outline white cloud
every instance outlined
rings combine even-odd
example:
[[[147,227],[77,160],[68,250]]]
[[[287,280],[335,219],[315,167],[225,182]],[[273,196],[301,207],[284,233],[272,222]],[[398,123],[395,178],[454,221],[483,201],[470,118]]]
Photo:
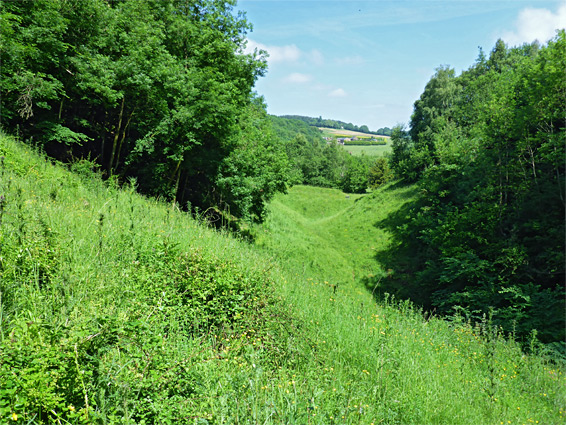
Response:
[[[330,97],[346,97],[347,95],[346,91],[341,88],[339,88],[332,91],[327,95]]]
[[[519,45],[526,42],[529,43],[537,40],[542,43],[546,42],[555,35],[555,30],[559,29],[566,28],[566,5],[561,5],[555,13],[547,9],[526,8],[520,12],[516,22],[516,30],[504,33],[502,39],[510,45]]]
[[[291,83],[296,83],[300,84],[307,83],[311,81],[312,81],[312,76],[307,74],[297,73],[292,73],[283,79],[284,82]]]
[[[294,44],[280,46],[266,45],[247,38],[246,42],[246,46],[243,50],[244,53],[249,54],[253,53],[255,49],[267,51],[268,55],[269,55],[267,59],[269,63],[284,62],[297,62],[300,58],[308,61],[315,65],[319,66],[324,64],[324,57],[321,51],[317,49],[313,49],[308,52],[302,50]]]
[[[243,53],[253,53],[256,48],[260,50],[264,50],[268,52],[269,56],[267,59],[269,63],[282,62],[294,62],[298,60],[304,53],[294,44],[290,45],[280,46],[268,46],[261,43],[256,42],[248,38],[246,46]]]

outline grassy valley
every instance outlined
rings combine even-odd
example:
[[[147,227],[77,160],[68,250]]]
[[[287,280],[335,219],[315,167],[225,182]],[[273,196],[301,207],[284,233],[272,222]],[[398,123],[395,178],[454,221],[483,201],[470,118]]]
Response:
[[[475,326],[456,320],[451,322],[424,315],[409,304],[386,297],[378,303],[362,279],[371,272],[387,278],[371,254],[388,248],[389,235],[375,224],[410,200],[416,189],[412,186],[387,186],[369,195],[347,195],[337,190],[297,186],[286,195],[278,195],[271,204],[267,222],[255,228],[255,245],[213,230],[179,210],[176,205],[142,197],[135,192],[135,181],[122,189],[92,173],[93,164],[82,160],[68,167],[58,165],[8,137],[0,136],[1,175],[0,182],[0,336],[0,423],[164,423],[225,424],[248,423],[276,424],[479,423],[563,423],[566,398],[564,369],[538,352],[536,342],[528,355],[486,322]]]
[[[271,204],[271,217],[262,228],[264,233],[260,233],[257,242],[295,261],[302,262],[304,268],[312,273],[327,273],[327,278],[352,285],[358,278],[379,272],[379,267],[374,258],[376,251],[387,249],[389,241],[387,232],[375,225],[378,221],[386,218],[388,214],[398,209],[414,195],[416,186],[408,186],[398,188],[390,185],[367,196],[356,194],[346,194],[337,189],[329,189],[304,186],[295,186],[285,195],[278,195]]]
[[[566,408],[565,188],[566,104],[566,31],[560,30],[547,42],[508,47],[502,39],[459,76],[450,66],[439,66],[414,104],[409,124],[369,131],[368,126],[305,116],[269,116],[265,98],[255,90],[257,79],[266,75],[269,63],[266,50],[247,48],[252,25],[232,1],[49,0],[0,2],[0,75],[0,423],[58,424],[564,424]],[[310,80],[310,74],[291,74],[288,82]]]

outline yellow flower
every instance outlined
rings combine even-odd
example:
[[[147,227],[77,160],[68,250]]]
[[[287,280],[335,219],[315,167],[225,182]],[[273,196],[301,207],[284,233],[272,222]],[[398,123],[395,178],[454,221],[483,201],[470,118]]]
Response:
[[[12,420],[16,421],[18,420],[18,416],[14,411],[12,414]]]

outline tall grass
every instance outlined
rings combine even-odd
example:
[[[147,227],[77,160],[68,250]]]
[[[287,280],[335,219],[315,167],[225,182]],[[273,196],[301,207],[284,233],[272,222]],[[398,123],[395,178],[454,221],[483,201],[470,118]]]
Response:
[[[386,250],[389,243],[388,234],[377,225],[392,212],[396,211],[414,196],[416,187],[389,185],[369,195],[353,199],[335,190],[295,186],[288,195],[278,197],[273,203],[268,221],[260,230],[263,234],[259,241],[267,252],[277,252],[284,261],[286,270],[294,270],[294,280],[280,289],[287,301],[296,307],[304,321],[316,325],[317,355],[325,358],[320,378],[309,380],[308,386],[326,381],[327,385],[317,388],[324,394],[341,394],[324,403],[326,415],[320,423],[357,423],[474,423],[559,423],[563,421],[565,399],[563,368],[542,356],[524,354],[518,344],[492,327],[487,317],[481,325],[475,326],[456,318],[452,322],[426,316],[409,303],[396,301],[386,297],[384,302],[376,304],[372,293],[361,282],[368,272],[386,280],[388,274],[375,262],[374,253]]]
[[[135,181],[122,190],[90,173],[91,164],[83,161],[72,166],[74,174],[9,138],[0,135],[0,156],[5,157],[0,173],[0,423],[216,423],[220,424],[473,423],[563,423],[566,400],[564,369],[541,356],[523,354],[518,346],[490,327],[488,317],[482,326],[427,318],[409,304],[389,299],[378,305],[359,278],[372,269],[371,239],[374,250],[386,249],[387,235],[372,221],[403,204],[412,188],[390,188],[359,199],[320,189],[299,188],[273,202],[270,220],[257,230],[258,247],[212,230],[170,205],[135,194]]]

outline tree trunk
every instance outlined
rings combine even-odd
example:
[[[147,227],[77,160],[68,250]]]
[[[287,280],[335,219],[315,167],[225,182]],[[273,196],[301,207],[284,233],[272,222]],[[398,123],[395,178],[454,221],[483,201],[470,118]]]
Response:
[[[130,114],[122,132],[122,136],[117,150],[117,154],[116,161],[114,167],[116,169],[118,168],[120,159],[120,156],[125,136],[126,131],[130,123],[135,110],[135,107]]]
[[[123,113],[124,109],[125,97],[123,97],[122,100],[121,107],[119,115],[118,126],[115,132],[113,143],[109,165],[108,171],[111,176],[113,172],[113,165],[116,154],[120,132],[122,124]]]

